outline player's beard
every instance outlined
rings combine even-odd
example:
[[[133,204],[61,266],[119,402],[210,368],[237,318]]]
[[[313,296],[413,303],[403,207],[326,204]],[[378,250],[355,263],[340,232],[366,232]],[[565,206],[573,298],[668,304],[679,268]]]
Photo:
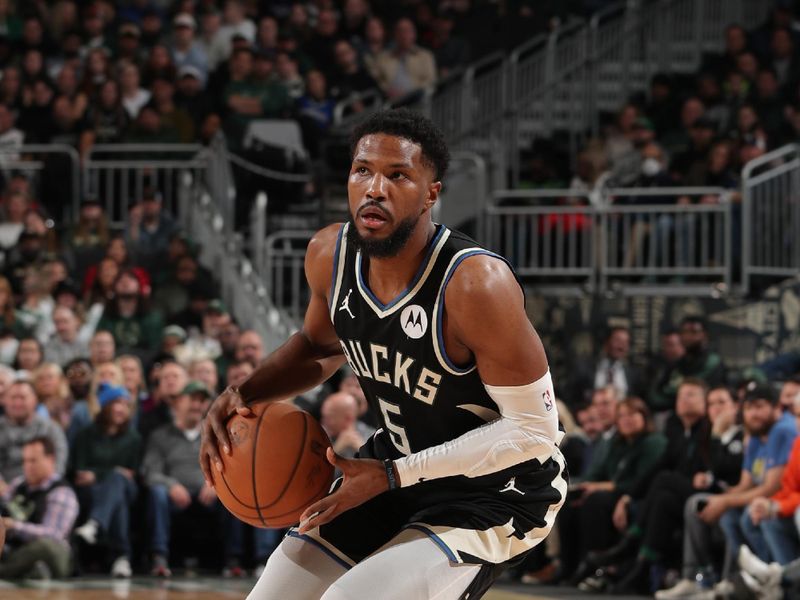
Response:
[[[394,231],[385,238],[372,240],[363,238],[359,233],[352,217],[350,217],[347,238],[348,243],[367,256],[374,258],[389,258],[397,255],[410,239],[419,219],[419,215],[408,217],[400,221]]]

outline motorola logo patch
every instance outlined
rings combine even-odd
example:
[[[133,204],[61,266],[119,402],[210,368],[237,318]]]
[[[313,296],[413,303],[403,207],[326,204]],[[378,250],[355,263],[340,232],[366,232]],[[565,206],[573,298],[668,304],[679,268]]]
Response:
[[[428,318],[423,308],[418,305],[410,305],[403,310],[400,317],[401,323],[401,327],[408,337],[415,339],[419,339],[427,332],[428,326]]]

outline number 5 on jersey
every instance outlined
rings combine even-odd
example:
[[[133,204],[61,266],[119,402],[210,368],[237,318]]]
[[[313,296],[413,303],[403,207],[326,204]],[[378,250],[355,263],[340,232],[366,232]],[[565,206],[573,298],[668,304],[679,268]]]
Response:
[[[407,455],[411,454],[410,445],[404,428],[392,420],[391,415],[395,415],[402,418],[399,406],[388,402],[382,398],[378,398],[379,406],[389,433],[389,436],[395,446],[403,455]]]

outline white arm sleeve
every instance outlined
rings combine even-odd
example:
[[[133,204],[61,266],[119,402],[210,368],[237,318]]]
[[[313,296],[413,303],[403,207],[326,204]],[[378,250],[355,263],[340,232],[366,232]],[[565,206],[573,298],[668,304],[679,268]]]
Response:
[[[536,458],[543,462],[552,455],[563,434],[558,427],[558,414],[550,371],[535,382],[521,386],[503,387],[485,385],[487,392],[500,408],[500,418],[447,442],[409,455],[394,461],[395,466],[402,487],[408,487],[422,481],[457,475],[476,477],[500,471],[517,464]]]

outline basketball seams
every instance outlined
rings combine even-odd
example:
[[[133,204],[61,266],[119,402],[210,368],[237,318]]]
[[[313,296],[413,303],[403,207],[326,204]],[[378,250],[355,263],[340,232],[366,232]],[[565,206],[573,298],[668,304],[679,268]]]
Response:
[[[255,509],[257,512],[258,518],[266,528],[267,524],[262,514],[258,499],[258,494],[256,476],[256,462],[258,446],[258,438],[260,431],[261,424],[265,415],[274,404],[275,403],[269,403],[261,413],[256,424],[253,442],[252,444],[251,469],[251,477]]]
[[[235,477],[229,482],[230,472],[217,473],[215,479],[223,483],[221,499],[228,497],[228,504],[234,504],[229,510],[237,519],[268,528],[281,528],[295,524],[300,511],[324,496],[329,488],[333,467],[329,465],[325,456],[324,449],[330,446],[330,441],[311,415],[294,407],[284,410],[280,408],[270,412],[269,418],[265,418],[266,413],[275,403],[268,403],[260,413],[254,423],[251,448],[247,450],[250,460],[251,474],[241,473],[246,478]],[[304,475],[310,468],[309,455],[311,444],[323,446],[322,457],[317,450],[313,461],[322,460],[329,471],[324,469],[321,484],[295,508],[288,510],[286,500],[292,500],[295,505],[298,501],[298,494],[293,490],[293,486],[306,487],[297,478]],[[275,474],[259,472],[259,461],[268,466],[275,452],[270,443],[281,439],[294,442],[282,451],[287,458],[294,455],[292,462],[281,469],[284,483],[276,495],[269,485],[264,488],[264,478]],[[254,506],[242,501],[237,492],[245,493],[246,487],[252,487]],[[281,432],[301,429],[296,435],[287,439]],[[273,500],[261,506],[261,497],[268,494]],[[297,422],[294,414],[301,415],[302,424]],[[270,508],[278,509],[279,514],[270,514]],[[262,436],[262,426],[267,428]],[[283,522],[288,518],[292,522]],[[308,482],[313,482],[318,476]]]
[[[288,511],[282,515],[277,515],[276,518],[286,514],[290,514],[295,511],[306,508],[310,504],[320,498],[325,496],[325,490],[331,486],[331,480],[325,479],[322,486],[312,494],[310,499],[306,500],[303,505],[297,507],[292,511]],[[308,430],[308,420],[313,418],[310,414],[303,412],[304,419]],[[304,442],[304,450],[307,446],[307,438]],[[291,478],[294,479],[294,473]],[[329,439],[328,442],[327,447],[329,444]]]
[[[270,503],[259,508],[259,514],[264,510],[276,505],[282,498],[291,485],[304,454],[308,432],[308,423],[303,412],[298,411],[297,413],[290,413],[288,416],[300,415],[302,417],[303,429],[300,445],[296,456],[294,464],[284,485],[275,499]],[[255,454],[254,456],[253,480],[255,483]],[[254,443],[254,454],[257,447],[257,443]]]

